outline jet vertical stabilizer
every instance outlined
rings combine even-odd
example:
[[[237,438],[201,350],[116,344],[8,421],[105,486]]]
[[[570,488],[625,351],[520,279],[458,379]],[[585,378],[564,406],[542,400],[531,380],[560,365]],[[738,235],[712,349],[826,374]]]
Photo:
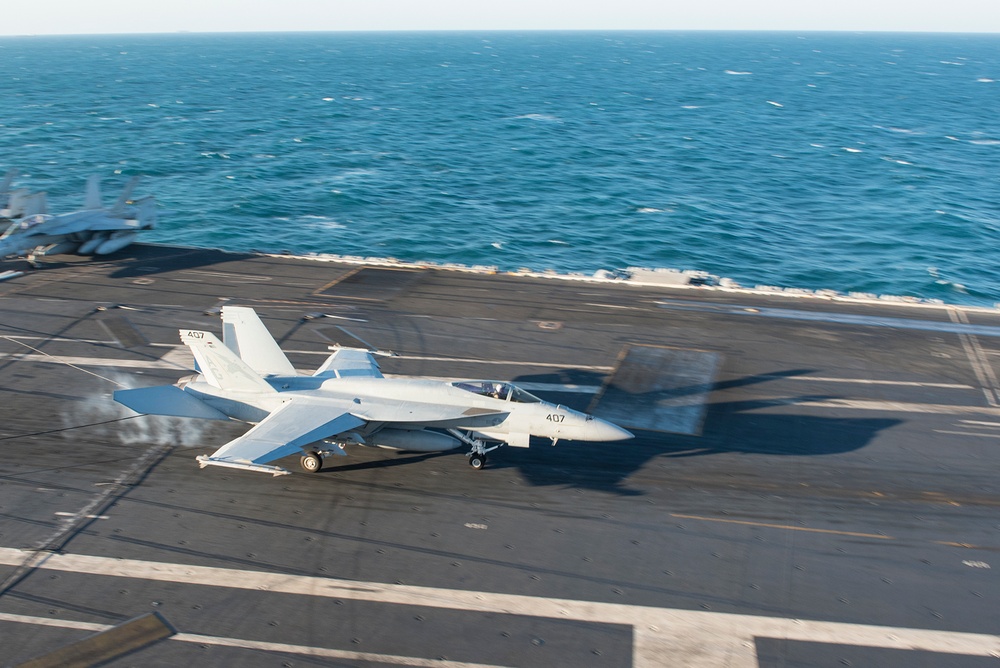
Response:
[[[0,216],[11,219],[25,218],[39,214],[43,214],[47,212],[46,196],[45,192],[33,193],[26,188],[18,188],[6,194],[6,204],[0,210]]]
[[[124,216],[126,206],[129,202],[133,191],[140,178],[139,176],[133,176],[126,185],[117,201],[109,212],[111,215],[118,216]]]
[[[100,187],[100,177],[96,175],[92,175],[88,179],[86,187],[84,209],[89,210],[99,210],[103,209]]]
[[[181,341],[191,349],[201,373],[209,384],[224,390],[270,393],[277,392],[265,380],[210,332],[186,330],[180,330]]]
[[[252,308],[232,306],[222,307],[223,335],[224,345],[259,375],[272,375],[293,376],[297,375],[294,368],[255,312]]]
[[[18,170],[14,168],[7,170],[3,181],[0,185],[0,197],[2,197],[10,192],[10,188],[14,179],[18,175]]]
[[[156,209],[156,201],[154,196],[150,195],[133,202],[136,212],[136,218],[138,221],[140,229],[150,229],[155,227],[157,222]]]

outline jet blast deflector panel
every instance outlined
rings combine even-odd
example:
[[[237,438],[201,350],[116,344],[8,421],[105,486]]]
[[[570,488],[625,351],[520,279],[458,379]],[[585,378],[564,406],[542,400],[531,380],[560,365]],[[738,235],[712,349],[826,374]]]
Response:
[[[421,269],[405,269],[374,267],[362,267],[345,275],[320,289],[317,294],[322,296],[370,301],[386,301],[396,297],[413,287],[423,278],[425,271]]]
[[[707,398],[712,389],[720,355],[712,352],[640,345],[626,347],[615,371],[587,412],[627,428],[695,435],[700,434],[705,412]]]

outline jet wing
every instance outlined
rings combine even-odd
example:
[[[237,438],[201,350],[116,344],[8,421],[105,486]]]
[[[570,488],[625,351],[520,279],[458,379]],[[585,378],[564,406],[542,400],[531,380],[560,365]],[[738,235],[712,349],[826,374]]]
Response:
[[[88,230],[97,231],[136,230],[142,228],[138,220],[129,218],[104,217],[94,221],[88,226]]]
[[[263,464],[299,452],[302,446],[328,438],[363,425],[365,421],[328,402],[316,402],[300,399],[293,399],[280,407],[244,435],[224,445],[209,457],[198,459],[204,464]]]
[[[141,228],[138,220],[110,216],[102,212],[92,211],[82,211],[57,216],[45,222],[42,232],[49,235],[70,234],[87,231],[94,232],[104,231],[135,230]]]
[[[93,223],[95,219],[95,212],[83,211],[56,216],[35,227],[33,231],[38,234],[52,235],[69,234],[85,231],[93,229]]]

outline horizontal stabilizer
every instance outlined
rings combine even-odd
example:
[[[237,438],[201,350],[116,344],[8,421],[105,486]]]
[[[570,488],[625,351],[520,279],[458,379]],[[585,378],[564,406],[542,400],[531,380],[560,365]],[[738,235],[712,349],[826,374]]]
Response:
[[[138,413],[145,414],[224,420],[229,420],[227,416],[192,395],[173,385],[121,390],[114,392],[113,396],[115,401],[122,404]]]

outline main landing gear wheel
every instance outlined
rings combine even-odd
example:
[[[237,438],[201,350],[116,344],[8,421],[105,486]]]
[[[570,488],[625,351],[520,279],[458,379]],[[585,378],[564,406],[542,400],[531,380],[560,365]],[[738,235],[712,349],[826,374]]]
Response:
[[[313,473],[319,472],[322,468],[322,459],[316,452],[311,452],[301,456],[300,463],[303,469],[308,472]]]
[[[484,468],[486,464],[487,458],[485,454],[480,454],[472,453],[469,458],[469,462],[472,467],[477,470],[480,470]]]

